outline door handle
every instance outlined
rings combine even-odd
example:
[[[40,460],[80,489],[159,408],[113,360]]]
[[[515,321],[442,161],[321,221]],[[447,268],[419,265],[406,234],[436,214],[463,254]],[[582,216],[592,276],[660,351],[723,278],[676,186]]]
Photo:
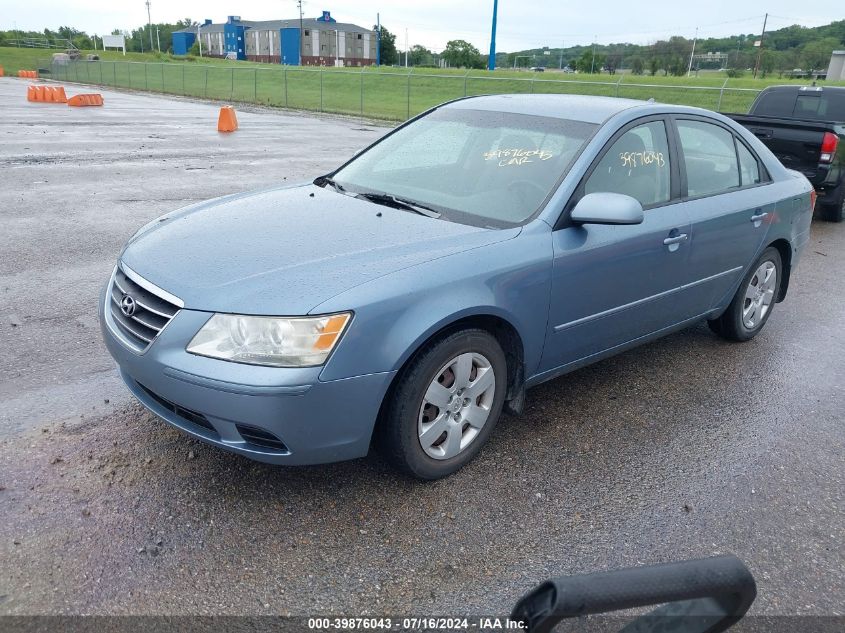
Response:
[[[668,246],[671,245],[678,244],[687,240],[689,235],[683,233],[676,236],[668,237],[663,240],[663,244]]]
[[[767,212],[762,212],[764,213],[759,213],[752,216],[750,220],[752,221],[750,222],[756,223],[760,222],[767,217],[768,217],[769,213]]]

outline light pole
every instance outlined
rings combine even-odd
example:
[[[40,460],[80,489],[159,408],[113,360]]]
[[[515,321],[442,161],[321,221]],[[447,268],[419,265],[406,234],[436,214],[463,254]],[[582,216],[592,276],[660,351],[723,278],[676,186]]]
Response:
[[[688,71],[688,79],[691,75],[691,69],[693,61],[697,39],[698,27],[696,27],[695,35],[693,43],[689,62]]]
[[[297,1],[299,12],[300,29],[299,46],[299,65],[303,65],[304,36],[303,19],[302,4],[302,0]]]
[[[596,36],[594,36],[594,40],[592,48],[591,74],[595,73],[594,72],[595,62]]]
[[[150,11],[150,0],[146,0],[145,2],[148,14],[148,28],[150,40],[150,51],[152,52],[154,48],[151,22]]]
[[[488,62],[488,70],[492,71],[495,70],[496,40],[497,16],[497,12],[498,0],[494,0],[491,35],[491,41]]]

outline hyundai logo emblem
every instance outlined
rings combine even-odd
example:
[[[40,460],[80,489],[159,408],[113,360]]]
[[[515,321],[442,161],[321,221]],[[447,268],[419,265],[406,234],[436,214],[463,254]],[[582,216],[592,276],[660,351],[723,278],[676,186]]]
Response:
[[[120,307],[121,311],[125,316],[130,317],[136,312],[137,305],[134,299],[128,294],[124,294],[120,303]]]

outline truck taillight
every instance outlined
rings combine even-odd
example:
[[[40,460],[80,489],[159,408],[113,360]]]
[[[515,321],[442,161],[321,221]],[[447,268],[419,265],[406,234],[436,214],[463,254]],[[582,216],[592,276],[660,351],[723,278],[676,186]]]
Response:
[[[817,193],[814,188],[810,192],[810,208],[811,212],[814,211],[817,197]]]
[[[836,152],[839,140],[839,137],[835,134],[827,131],[824,135],[821,149],[820,162],[825,163],[831,163]]]

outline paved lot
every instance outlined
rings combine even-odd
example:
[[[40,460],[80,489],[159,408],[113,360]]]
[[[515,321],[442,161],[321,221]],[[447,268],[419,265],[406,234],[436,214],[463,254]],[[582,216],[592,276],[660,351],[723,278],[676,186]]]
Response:
[[[731,552],[747,561],[758,580],[757,614],[845,614],[845,424],[845,347],[841,335],[845,309],[845,226],[818,223],[786,302],[778,305],[764,333],[746,345],[725,344],[702,325],[531,390],[526,416],[504,419],[478,460],[446,481],[420,485],[397,476],[377,457],[324,467],[281,469],[256,464],[193,441],[153,418],[130,400],[99,340],[95,300],[126,237],[149,219],[193,200],[321,173],[384,131],[367,123],[265,112],[238,112],[242,130],[230,136],[216,134],[216,105],[108,92],[104,109],[26,104],[24,81],[0,79],[0,481],[0,613],[316,614],[502,612],[523,592],[547,576]]]

